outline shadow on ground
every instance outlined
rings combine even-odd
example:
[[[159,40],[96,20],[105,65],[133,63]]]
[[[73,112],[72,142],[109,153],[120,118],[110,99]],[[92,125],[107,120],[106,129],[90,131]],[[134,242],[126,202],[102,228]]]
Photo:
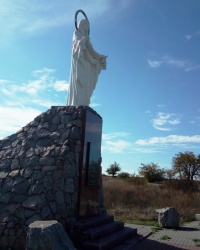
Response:
[[[198,228],[182,227],[180,227],[176,230],[185,231],[200,231]]]
[[[147,238],[147,239],[144,240],[140,242],[136,245],[135,244],[134,250],[183,250],[183,249],[187,250],[188,248],[181,247],[169,245],[169,244],[162,243],[154,240],[151,240]]]

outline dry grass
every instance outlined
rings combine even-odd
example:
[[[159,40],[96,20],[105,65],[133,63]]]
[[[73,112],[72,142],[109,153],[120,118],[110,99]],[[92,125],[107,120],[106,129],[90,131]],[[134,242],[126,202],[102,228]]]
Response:
[[[171,183],[159,184],[149,184],[144,181],[140,181],[136,180],[136,182],[104,176],[103,179],[105,204],[107,208],[108,213],[124,219],[125,220],[157,220],[155,209],[166,207],[175,207],[180,214],[183,221],[190,221],[194,219],[195,213],[200,213],[200,191],[191,191],[188,187],[186,192],[183,188],[179,188]]]

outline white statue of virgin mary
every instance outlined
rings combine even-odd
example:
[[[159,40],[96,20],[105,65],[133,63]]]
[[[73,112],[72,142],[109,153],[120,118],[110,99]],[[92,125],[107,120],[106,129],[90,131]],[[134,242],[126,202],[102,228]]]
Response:
[[[73,36],[72,53],[71,68],[70,79],[70,83],[68,92],[68,96],[67,105],[74,106],[89,106],[90,102],[90,98],[92,95],[94,89],[95,89],[98,77],[101,71],[106,69],[106,56],[98,54],[94,49],[90,41],[89,34],[90,27],[88,19],[82,19],[78,24],[77,30],[75,31]]]

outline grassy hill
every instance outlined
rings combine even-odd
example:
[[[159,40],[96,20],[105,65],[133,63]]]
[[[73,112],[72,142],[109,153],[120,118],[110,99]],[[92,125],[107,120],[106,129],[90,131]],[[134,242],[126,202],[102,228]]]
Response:
[[[157,184],[148,183],[144,178],[136,177],[124,179],[114,178],[104,175],[103,176],[104,195],[105,203],[106,207],[109,214],[113,214],[118,219],[138,221],[156,221],[157,217],[155,209],[167,207],[175,207],[181,216],[181,221],[192,221],[195,217],[195,213],[200,213],[200,182],[195,182],[192,184],[185,181],[175,180],[167,181]]]

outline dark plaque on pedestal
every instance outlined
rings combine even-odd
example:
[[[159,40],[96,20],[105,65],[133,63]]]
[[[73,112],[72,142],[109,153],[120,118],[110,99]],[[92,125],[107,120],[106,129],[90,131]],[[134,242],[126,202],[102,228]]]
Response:
[[[101,160],[101,149],[102,127],[102,119],[96,112],[89,108],[87,108],[85,114],[84,124],[85,124],[83,136],[83,140],[82,145],[84,145],[83,152],[83,160],[81,166],[81,183],[80,200],[79,215],[83,216],[88,215],[97,214],[98,205],[99,189],[99,184],[101,172],[101,168],[100,164]]]
[[[101,156],[101,146],[102,126],[102,119],[98,116],[97,116],[90,112],[87,112],[86,117],[85,141],[86,151],[86,159],[85,163],[86,167],[86,185],[98,185],[99,183],[100,165],[99,167]]]

